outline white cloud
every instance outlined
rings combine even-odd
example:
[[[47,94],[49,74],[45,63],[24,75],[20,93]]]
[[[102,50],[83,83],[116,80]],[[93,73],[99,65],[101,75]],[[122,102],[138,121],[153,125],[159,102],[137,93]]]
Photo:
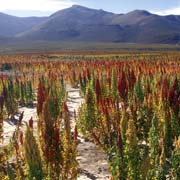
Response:
[[[157,11],[153,11],[151,12],[157,14],[162,15],[173,15],[171,14],[176,15],[180,15],[180,7],[173,7],[175,8],[166,9],[168,10]]]
[[[0,0],[0,11],[15,10],[23,10],[44,11],[54,11],[62,9],[69,7],[73,4],[71,0]]]

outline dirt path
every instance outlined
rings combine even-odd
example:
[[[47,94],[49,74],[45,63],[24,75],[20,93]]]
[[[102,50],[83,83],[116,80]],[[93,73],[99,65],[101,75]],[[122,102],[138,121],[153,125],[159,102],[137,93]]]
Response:
[[[110,178],[110,174],[108,169],[107,158],[103,151],[96,146],[93,142],[85,141],[81,134],[79,134],[78,139],[79,142],[78,147],[78,155],[77,159],[79,163],[80,169],[80,175],[77,180],[109,180]],[[67,104],[70,112],[70,116],[72,124],[71,125],[73,129],[75,125],[74,116],[74,111],[78,112],[78,108],[80,107],[84,100],[80,97],[79,93],[79,89],[76,89],[68,87],[67,86],[68,98]],[[28,122],[31,117],[33,117],[33,125],[35,132],[37,129],[37,116],[36,107],[20,107],[19,110],[20,113],[24,111],[24,116],[22,122],[21,130],[24,132],[26,128],[25,122]],[[18,122],[16,122],[8,120],[4,122],[4,142],[0,143],[0,147],[2,147],[8,144],[11,138],[12,137],[17,124],[16,123]],[[18,119],[20,114],[16,115],[16,119]]]
[[[82,136],[81,133],[78,137],[79,142],[78,147],[78,155],[77,159],[79,163],[80,169],[80,178],[79,176],[78,180],[109,180],[110,178],[110,174],[108,168],[107,158],[106,156],[101,149],[100,149],[92,142],[86,142]],[[68,105],[71,116],[72,124],[72,128],[74,125],[74,116],[73,118],[74,110],[78,113],[78,109],[83,101],[79,94],[79,89],[69,88],[68,86],[67,90],[68,94],[68,100],[67,105]]]
[[[26,122],[27,124],[32,116],[33,120],[33,123],[34,131],[37,131],[37,116],[36,107],[34,106],[32,107],[20,107],[19,109],[19,113],[16,115],[14,120],[12,120],[8,119],[4,121],[3,128],[3,139],[4,137],[3,143],[0,143],[0,147],[1,147],[5,146],[9,144],[10,140],[12,137],[17,125],[19,117],[22,112],[24,112],[24,114],[21,127],[20,128],[24,133],[26,129]]]

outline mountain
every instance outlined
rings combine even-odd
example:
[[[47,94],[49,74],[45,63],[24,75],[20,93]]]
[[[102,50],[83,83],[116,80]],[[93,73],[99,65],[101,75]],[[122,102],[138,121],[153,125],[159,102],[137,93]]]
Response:
[[[180,16],[159,16],[148,12],[146,11],[136,10],[122,16],[118,16],[114,18],[112,23],[121,25],[125,30],[124,35],[125,41],[128,42],[149,43],[178,43],[180,39]]]
[[[123,30],[120,25],[116,25],[110,24],[114,16],[114,14],[112,13],[106,12],[102,10],[96,10],[87,8],[80,6],[76,5],[72,7],[64,10],[59,11],[54,14],[50,16],[48,20],[40,25],[35,27],[29,31],[20,34],[16,37],[21,37],[33,40],[55,40],[68,41],[66,40],[73,41],[115,41],[117,36],[121,36],[123,31]]]
[[[10,37],[27,30],[32,28],[32,27],[37,25],[41,23],[46,20],[47,17],[18,17],[9,15],[2,13],[0,13],[0,36],[3,36]]]
[[[21,18],[0,14],[0,25],[3,27],[0,30],[0,36],[14,36],[15,40],[24,41],[34,41],[38,40],[47,41],[72,41],[76,42],[80,41],[85,42],[119,42],[142,43],[170,43],[175,44],[180,42],[180,16],[173,15],[165,16],[161,16],[142,10],[137,10],[130,12],[126,14],[116,14],[108,12],[101,10],[97,10],[88,8],[81,6],[75,5],[71,7],[57,12],[48,17],[36,18],[38,17],[25,18]],[[4,15],[4,18],[1,17]]]

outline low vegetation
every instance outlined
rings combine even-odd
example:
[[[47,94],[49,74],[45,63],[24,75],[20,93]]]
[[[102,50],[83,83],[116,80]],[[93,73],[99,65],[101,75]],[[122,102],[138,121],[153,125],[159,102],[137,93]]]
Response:
[[[171,179],[176,180],[180,179],[180,72],[180,58],[179,53],[118,53],[110,54],[91,52],[81,52],[77,53],[50,53],[38,54],[6,55],[0,56],[0,69],[3,70],[6,64],[11,64],[11,68],[7,71],[1,71],[0,82],[0,139],[1,143],[0,156],[0,179],[4,180],[9,179],[27,179],[31,180],[36,179],[74,180],[78,178],[79,171],[77,159],[78,132],[82,133],[86,139],[93,141],[107,154],[112,180],[152,180]],[[36,103],[38,122],[37,127],[35,127],[33,118],[29,119],[25,132],[21,130],[23,116],[23,112],[18,118],[18,122],[13,136],[7,146],[3,146],[4,135],[3,134],[4,129],[3,125],[5,121],[9,121],[16,118],[20,106],[34,106]],[[78,88],[84,101],[77,113],[77,119],[74,130],[71,127],[70,114],[67,105],[67,97],[66,86],[68,85]]]

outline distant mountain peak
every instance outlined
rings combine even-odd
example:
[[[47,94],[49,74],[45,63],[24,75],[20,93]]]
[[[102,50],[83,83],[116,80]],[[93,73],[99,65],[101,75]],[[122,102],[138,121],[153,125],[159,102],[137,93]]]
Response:
[[[97,9],[89,8],[84,6],[78,5],[72,5],[72,7],[70,8],[75,9],[82,9],[89,10],[94,11],[92,10],[102,11],[108,13],[102,9]]]
[[[126,14],[130,14],[141,15],[147,16],[152,15],[151,13],[145,10],[136,10],[132,11]]]
[[[78,5],[72,5],[69,9],[82,10],[95,10],[84,6]]]
[[[82,14],[82,16],[87,16],[89,14],[98,14],[102,15],[102,16],[106,14],[109,15],[113,15],[113,13],[105,11],[101,9],[94,9],[79,5],[72,5],[72,6],[66,9],[60,10],[51,15],[50,17],[53,18],[61,16],[73,14],[73,18],[78,14]]]

